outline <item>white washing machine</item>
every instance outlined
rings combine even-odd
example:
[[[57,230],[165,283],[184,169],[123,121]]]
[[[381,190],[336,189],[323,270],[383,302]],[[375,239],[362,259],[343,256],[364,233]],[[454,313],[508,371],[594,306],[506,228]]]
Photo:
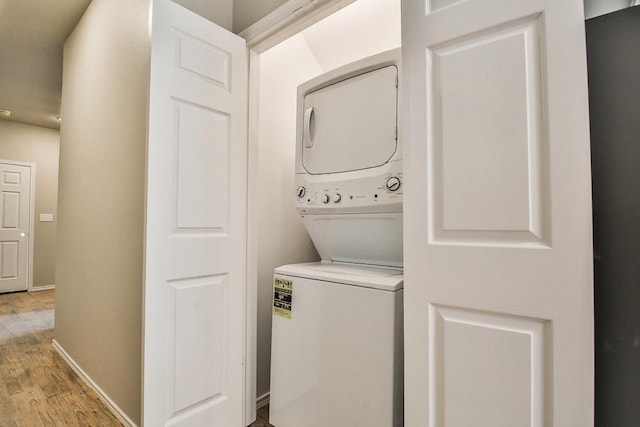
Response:
[[[290,265],[277,268],[274,275],[270,407],[270,422],[277,427],[398,427],[403,425],[402,406],[403,387],[402,368],[402,156],[398,136],[398,105],[399,49],[361,60],[313,79],[298,88],[298,112],[295,205],[323,262],[319,263]]]
[[[400,269],[345,265],[321,262],[281,266],[275,270],[274,277],[276,284],[274,302],[281,311],[273,316],[270,413],[270,423],[277,427],[399,427],[403,425],[402,377],[403,367],[402,338],[402,292],[403,276]]]

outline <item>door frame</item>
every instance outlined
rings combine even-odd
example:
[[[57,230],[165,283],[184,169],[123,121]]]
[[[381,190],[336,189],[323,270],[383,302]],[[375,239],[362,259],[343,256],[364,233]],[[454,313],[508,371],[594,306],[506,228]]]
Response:
[[[259,126],[260,56],[264,52],[319,21],[358,0],[289,0],[280,7],[238,34],[246,40],[248,53],[248,115],[247,160],[248,164],[247,177],[247,243],[246,300],[245,313],[246,319],[245,342],[245,421],[256,419],[257,398],[265,402],[264,396],[257,396],[257,278],[258,262],[257,255],[258,217],[256,207],[259,195],[257,189],[258,178]]]
[[[39,289],[34,289],[33,284],[33,264],[35,216],[35,191],[36,169],[36,164],[31,162],[18,161],[10,160],[0,159],[0,164],[5,164],[29,167],[30,168],[29,207],[30,213],[29,217],[28,240],[27,280],[27,291],[29,292]],[[50,287],[46,287],[46,289],[50,289]]]

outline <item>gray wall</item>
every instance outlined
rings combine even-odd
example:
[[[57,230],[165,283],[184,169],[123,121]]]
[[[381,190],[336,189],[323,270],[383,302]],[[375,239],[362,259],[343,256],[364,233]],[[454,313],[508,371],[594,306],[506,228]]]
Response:
[[[232,17],[233,11],[233,0],[173,0],[174,2],[219,25],[231,31],[233,21]]]
[[[288,1],[289,0],[233,0],[233,31],[237,34],[261,19]]]
[[[584,0],[585,15],[585,19],[591,18],[616,11],[630,6],[637,2],[634,0]]]
[[[640,290],[640,200],[640,126],[638,120],[640,104],[640,6],[587,21],[586,31],[591,129],[592,175],[593,189],[595,362],[595,427],[636,427],[640,418],[640,406],[637,401],[640,394]]]
[[[150,53],[148,36],[149,0],[94,0],[65,44],[63,78],[59,186],[55,337],[58,343],[101,389],[136,423],[140,423],[141,405],[141,377],[144,201],[148,89]]]
[[[33,284],[34,288],[55,284],[56,244],[57,210],[59,131],[52,129],[35,126],[14,122],[0,121],[0,159],[5,160],[22,161],[36,164],[36,176],[34,218],[34,245]],[[39,213],[50,213],[54,215],[54,222],[39,222]]]

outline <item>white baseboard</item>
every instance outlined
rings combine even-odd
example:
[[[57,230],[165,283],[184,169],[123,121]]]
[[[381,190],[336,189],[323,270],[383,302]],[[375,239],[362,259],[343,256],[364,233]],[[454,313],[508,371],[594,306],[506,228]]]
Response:
[[[55,289],[55,284],[51,284],[53,285],[34,286],[33,286],[28,290],[31,291],[39,291]]]
[[[257,398],[256,403],[256,409],[259,409],[269,404],[270,398],[270,392],[268,392]]]
[[[119,421],[123,423],[125,427],[138,427],[106,394],[82,369],[68,354],[55,339],[51,342],[53,348],[88,386],[96,392],[98,396]]]

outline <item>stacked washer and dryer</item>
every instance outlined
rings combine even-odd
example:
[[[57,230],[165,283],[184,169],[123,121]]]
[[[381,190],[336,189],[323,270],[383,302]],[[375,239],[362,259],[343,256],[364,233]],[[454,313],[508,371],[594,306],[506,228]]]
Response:
[[[322,262],[279,266],[274,273],[270,409],[270,423],[277,427],[397,427],[403,424],[402,273],[402,155],[398,132],[398,88],[400,53],[399,49],[366,58],[315,78],[298,87],[298,100],[295,205],[314,244],[322,258]]]

